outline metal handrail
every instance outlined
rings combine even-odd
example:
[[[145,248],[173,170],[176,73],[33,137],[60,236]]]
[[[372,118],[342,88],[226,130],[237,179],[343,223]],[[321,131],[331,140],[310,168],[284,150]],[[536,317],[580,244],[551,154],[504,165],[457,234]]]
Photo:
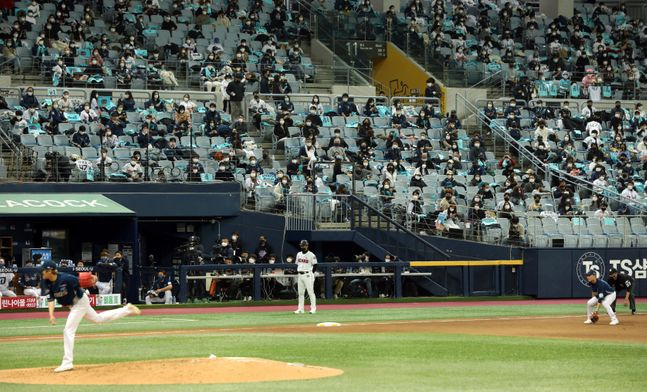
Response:
[[[473,85],[469,87],[470,89],[479,87],[479,86],[483,85],[487,82],[494,79],[496,77],[500,77],[500,82],[502,87],[503,93],[504,96],[505,94],[505,83],[507,75],[506,71],[502,69],[493,74],[486,77],[480,81]]]
[[[350,199],[360,204],[364,208],[365,208],[382,219],[386,220],[390,224],[397,228],[398,230],[406,233],[414,238],[419,242],[423,244],[427,247],[432,249],[447,259],[450,259],[450,257],[447,253],[440,249],[436,246],[430,243],[418,235],[392,219],[356,196],[357,195],[349,195]],[[353,218],[355,217],[355,214],[352,214]]]
[[[597,188],[592,183],[585,179],[579,178],[545,164],[532,154],[528,153],[524,146],[519,146],[518,151],[523,157],[527,159],[540,171],[544,171],[546,180],[550,180],[550,175],[553,174],[560,178],[564,178],[568,179],[570,183],[575,184],[588,186],[587,190],[593,190]],[[613,189],[608,189],[610,199],[625,204],[636,205],[642,208],[647,208],[647,203],[641,202],[626,198]],[[502,129],[501,125],[491,120],[489,126],[495,136],[501,137],[506,143],[519,143]],[[487,124],[486,117],[476,106],[472,104],[461,94],[457,94],[457,100],[461,99],[463,103],[483,124]]]
[[[517,144],[519,143],[506,132],[502,128],[499,124],[493,121],[495,119],[490,119],[486,116],[474,105],[470,102],[461,94],[457,94],[456,97],[457,101],[460,99],[468,110],[472,112],[481,123],[481,124],[489,126],[492,131],[493,138],[498,137],[502,138],[506,142],[508,146]],[[546,165],[540,160],[521,146],[519,146],[518,151],[521,156],[531,162],[539,171],[543,171],[545,174],[545,179],[548,180],[549,176]]]

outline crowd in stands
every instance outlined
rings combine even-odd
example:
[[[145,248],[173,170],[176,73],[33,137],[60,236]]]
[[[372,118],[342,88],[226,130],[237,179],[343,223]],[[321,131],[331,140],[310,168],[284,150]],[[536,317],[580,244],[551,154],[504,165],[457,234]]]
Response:
[[[186,87],[195,88],[200,87],[208,91],[221,91],[228,101],[240,101],[226,87],[237,77],[249,91],[259,90],[264,93],[287,93],[312,75],[311,63],[300,47],[300,41],[310,37],[308,22],[302,16],[287,9],[283,2],[268,3],[258,0],[233,0],[217,6],[209,1],[189,2],[164,0],[146,1],[107,0],[97,6],[76,4],[70,1],[17,2],[10,15],[4,15],[2,38],[2,61],[15,72],[26,73],[39,72],[55,86],[100,88],[145,89],[172,89],[179,86],[179,79],[186,79]]]
[[[121,51],[105,69],[119,70],[154,56],[174,56],[171,43],[157,41],[161,36],[174,37],[180,26],[188,26],[181,36],[178,60],[184,50],[207,59],[199,68],[205,90],[221,89],[222,102],[192,99],[188,93],[180,100],[164,99],[154,90],[147,101],[136,100],[130,92],[107,98],[94,91],[87,102],[75,100],[65,93],[39,101],[29,87],[17,103],[7,99],[0,107],[11,110],[10,128],[23,145],[33,148],[40,162],[39,180],[75,180],[174,181],[239,181],[252,208],[271,211],[285,211],[290,193],[318,194],[334,206],[342,205],[344,196],[354,190],[388,216],[423,234],[464,235],[497,226],[512,245],[526,243],[530,216],[597,217],[638,214],[644,210],[647,157],[647,121],[641,104],[624,105],[621,100],[610,110],[596,109],[598,77],[584,69],[587,86],[575,96],[571,85],[554,96],[591,98],[586,106],[574,113],[567,100],[558,108],[533,99],[545,95],[536,83],[557,78],[578,74],[580,67],[570,57],[594,57],[599,66],[630,69],[617,75],[639,86],[645,40],[641,23],[617,17],[625,12],[597,6],[592,13],[549,22],[513,1],[501,6],[485,1],[448,6],[444,1],[413,2],[405,7],[404,17],[409,29],[440,48],[455,50],[486,64],[497,63],[497,51],[510,48],[515,98],[503,104],[491,101],[483,109],[488,125],[483,132],[467,133],[455,112],[441,113],[435,101],[389,102],[383,95],[361,100],[345,93],[325,104],[316,94],[306,101],[294,102],[287,77],[276,70],[277,43],[291,41],[287,56],[302,56],[298,38],[307,36],[307,26],[288,27],[305,21],[297,14],[288,25],[288,12],[280,4],[271,10],[258,1],[248,8],[231,1],[223,11],[215,11],[208,2],[192,8],[187,3],[174,3],[170,15],[152,2],[136,13],[120,0],[111,11],[110,34],[129,30],[128,14],[135,17],[135,27],[162,18],[153,46],[146,56],[134,53],[152,41],[144,34],[150,26],[116,40],[106,32],[108,51],[114,51],[109,43],[118,42]],[[204,54],[192,31],[211,31],[214,27],[195,29],[180,20],[190,16],[215,23],[216,32],[225,17],[230,20],[227,30],[240,23],[234,41],[215,36]],[[499,160],[486,148],[487,132],[498,126],[516,140]],[[522,149],[550,168],[567,173],[564,182],[541,167],[521,171]],[[88,51],[88,68],[114,58],[101,55],[102,35]],[[346,0],[334,5],[344,12],[368,13],[370,2],[351,8]],[[45,50],[64,53],[75,48],[71,41],[64,47],[48,36]],[[260,78],[246,67],[261,43]],[[425,87],[425,97],[438,99],[441,90],[432,78]],[[292,74],[305,79],[305,66],[288,60]],[[64,2],[53,8],[55,21],[71,7]],[[260,149],[259,142],[272,139],[272,151]],[[27,25],[17,16],[18,30],[27,36]],[[389,9],[385,18],[401,19],[400,13]],[[254,91],[249,105],[243,105],[243,94]],[[286,161],[272,160],[272,154],[283,151]],[[598,22],[613,14],[613,21],[600,27]],[[524,62],[525,51],[532,51],[531,62]],[[128,51],[133,50],[134,62],[128,61]],[[563,40],[578,38],[581,45]],[[616,81],[609,79],[601,81],[613,86]],[[133,73],[130,82],[141,78]]]

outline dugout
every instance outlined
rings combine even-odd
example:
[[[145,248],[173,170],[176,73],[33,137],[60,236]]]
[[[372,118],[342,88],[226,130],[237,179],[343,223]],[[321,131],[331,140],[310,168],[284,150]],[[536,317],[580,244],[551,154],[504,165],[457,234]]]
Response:
[[[129,262],[129,270],[133,270],[133,261],[138,259],[137,235],[138,231],[135,212],[101,194],[90,193],[0,193],[0,254],[7,260],[7,264],[12,264],[11,260],[20,268],[29,260],[23,260],[23,248],[52,248],[52,259],[57,260],[64,259],[96,261],[102,249],[121,250]]]

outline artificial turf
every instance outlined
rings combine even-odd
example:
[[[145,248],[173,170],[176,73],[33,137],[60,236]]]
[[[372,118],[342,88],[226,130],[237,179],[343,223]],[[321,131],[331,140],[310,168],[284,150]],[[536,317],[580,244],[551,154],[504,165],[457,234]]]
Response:
[[[140,386],[135,388],[126,386],[47,386],[46,391],[124,391],[150,392],[163,390],[168,392],[193,391],[407,391],[599,391],[612,390],[647,391],[647,377],[644,373],[647,363],[647,345],[639,343],[463,335],[407,332],[404,324],[402,333],[328,334],[234,332],[202,333],[175,335],[155,335],[76,340],[75,364],[107,363],[125,361],[185,357],[230,356],[246,356],[340,368],[345,372],[342,376],[321,380],[219,385]],[[570,305],[508,305],[441,308],[369,309],[322,311],[316,315],[295,315],[283,312],[150,316],[127,318],[112,324],[94,325],[84,322],[78,333],[105,332],[131,332],[160,329],[179,329],[274,325],[331,321],[348,322],[461,318],[500,316],[525,316],[581,314],[584,306]],[[58,365],[62,354],[62,342],[58,341],[0,342],[1,369]],[[55,327],[47,326],[47,319],[0,321],[0,334],[4,336],[61,333],[64,319]],[[0,384],[0,391],[43,391],[43,386]],[[639,311],[647,311],[645,304],[639,304]]]

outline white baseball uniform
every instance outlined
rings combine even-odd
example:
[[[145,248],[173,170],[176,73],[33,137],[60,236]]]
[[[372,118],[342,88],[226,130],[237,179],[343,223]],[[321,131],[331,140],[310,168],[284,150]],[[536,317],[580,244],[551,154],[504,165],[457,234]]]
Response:
[[[103,282],[97,281],[96,286],[99,292],[99,294],[103,295],[112,294],[113,290],[113,283],[111,279],[109,282]]]
[[[11,297],[16,297],[16,293],[9,289],[9,285],[10,285],[14,277],[14,274],[10,272],[2,272],[4,273],[0,273],[0,297],[4,296]]]
[[[24,295],[27,296],[35,297],[37,298],[41,296],[41,289],[39,288],[25,288],[24,291]]]
[[[316,256],[312,252],[308,251],[305,253],[301,252],[297,253],[296,258],[298,278],[298,307],[297,311],[303,312],[304,308],[304,296],[306,289],[310,300],[310,312],[316,312],[316,296],[314,290],[314,283],[315,277],[312,269],[317,262]]]

